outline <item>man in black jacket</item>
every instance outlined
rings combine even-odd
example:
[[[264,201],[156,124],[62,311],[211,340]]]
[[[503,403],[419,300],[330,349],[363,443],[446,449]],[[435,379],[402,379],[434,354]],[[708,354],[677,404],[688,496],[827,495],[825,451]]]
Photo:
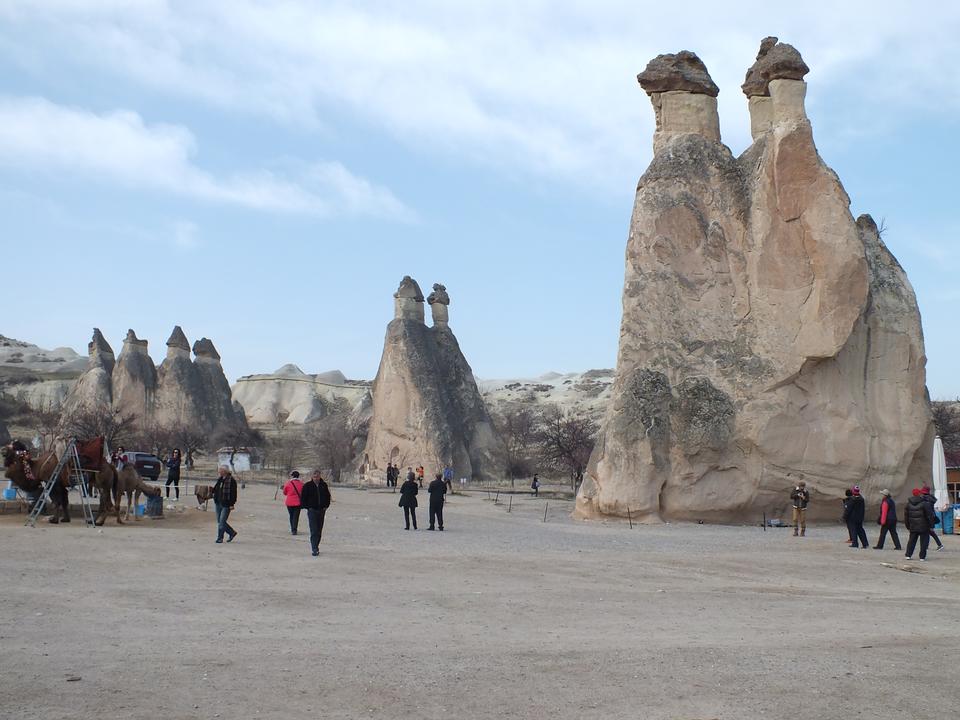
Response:
[[[885,539],[888,531],[890,535],[896,550],[901,550],[900,540],[897,531],[897,523],[896,506],[889,490],[884,489],[880,491],[883,497],[878,522],[881,528],[878,542],[874,549],[883,549]]]
[[[868,540],[863,524],[865,517],[865,502],[861,494],[859,485],[853,487],[848,510],[848,521],[850,525],[853,541],[851,547],[856,548],[858,539],[863,549],[870,547]]]
[[[935,517],[932,507],[922,499],[921,490],[916,488],[912,492],[912,497],[909,499],[905,513],[904,522],[910,533],[905,555],[907,560],[911,560],[918,538],[920,542],[920,560],[925,562],[929,543],[929,532],[933,525]]]
[[[310,482],[305,483],[302,490],[301,505],[307,512],[308,522],[310,530],[310,541],[313,556],[319,556],[319,549],[326,511],[331,502],[330,491],[319,470],[314,470]]]
[[[418,485],[411,471],[400,488],[400,499],[397,506],[404,508],[405,529],[410,530],[411,519],[413,525],[413,529],[417,531],[416,509],[418,506],[417,496],[418,492]]]
[[[437,474],[434,480],[429,483],[428,488],[429,498],[429,525],[428,530],[434,530],[436,525],[440,531],[444,531],[443,513],[444,496],[446,492],[446,487],[441,475]]]
[[[228,534],[228,542],[232,542],[238,533],[226,522],[237,500],[237,483],[227,466],[221,465],[218,471],[219,475],[213,490],[218,529],[216,543],[222,543],[224,534]]]

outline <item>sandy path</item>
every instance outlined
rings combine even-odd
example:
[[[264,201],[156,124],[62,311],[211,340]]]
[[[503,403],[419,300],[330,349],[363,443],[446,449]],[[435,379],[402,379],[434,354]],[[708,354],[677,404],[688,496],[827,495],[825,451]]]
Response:
[[[0,630],[0,716],[7,718],[253,718],[257,717],[392,718],[800,718],[879,717],[944,718],[960,701],[960,542],[954,537],[915,574],[881,566],[902,559],[898,552],[847,549],[840,527],[814,528],[808,538],[793,539],[786,530],[688,525],[629,528],[618,523],[577,523],[568,519],[569,504],[551,500],[548,523],[541,522],[545,500],[517,497],[511,514],[478,494],[455,497],[447,506],[447,532],[425,532],[425,507],[420,507],[421,531],[404,532],[395,494],[336,489],[319,558],[310,557],[307,536],[290,537],[282,504],[272,500],[273,488],[254,485],[244,490],[233,521],[240,534],[234,544],[214,545],[213,514],[195,511],[96,532],[82,526],[23,528],[21,516],[0,516],[0,576],[4,624]],[[936,675],[946,678],[936,698]]]

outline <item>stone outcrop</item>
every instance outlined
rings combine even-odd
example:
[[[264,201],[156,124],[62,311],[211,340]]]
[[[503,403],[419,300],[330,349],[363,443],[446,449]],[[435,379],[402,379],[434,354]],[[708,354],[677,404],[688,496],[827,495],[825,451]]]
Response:
[[[25,403],[31,407],[42,411],[60,407],[68,394],[70,389],[87,367],[87,359],[66,346],[48,350],[33,344],[0,335],[0,395]]]
[[[384,469],[388,461],[405,467],[421,464],[430,472],[438,472],[446,463],[451,463],[458,478],[494,479],[501,475],[503,450],[494,430],[471,370],[448,323],[449,296],[442,285],[435,285],[431,303],[435,320],[434,327],[424,325],[424,297],[416,281],[406,276],[395,294],[395,318],[388,324],[381,363],[373,385],[371,418],[364,457],[372,469]]]
[[[344,403],[353,415],[370,403],[370,382],[348,381],[341,371],[330,371],[314,375],[306,373],[295,365],[287,364],[272,373],[241,377],[232,388],[232,399],[241,406],[249,423],[264,426],[276,426],[308,424],[325,417],[333,407]]]
[[[87,367],[73,385],[64,403],[64,411],[70,413],[80,410],[94,411],[112,406],[113,399],[112,376],[116,362],[113,350],[98,328],[94,328],[92,338],[88,346],[88,356]]]
[[[715,102],[703,89],[709,83],[688,81],[691,60],[677,61],[676,73],[659,62],[656,83],[645,85],[657,116],[653,161],[639,182],[627,245],[620,346],[610,405],[576,505],[578,516],[612,514],[656,521],[662,518],[740,520],[786,512],[790,487],[802,477],[813,490],[810,516],[834,517],[845,488],[857,483],[869,493],[888,487],[895,493],[927,476],[932,425],[925,385],[925,359],[919,313],[911,285],[866,215],[854,222],[843,186],[817,153],[804,107],[806,67],[796,50],[769,37],[746,81],[754,143],[738,159],[720,142]]]
[[[206,338],[202,338],[193,344],[194,362],[200,382],[200,396],[203,400],[204,413],[207,424],[211,429],[232,425],[238,422],[244,422],[242,411],[238,412],[232,402],[231,388],[221,366],[221,358],[212,341]]]
[[[149,355],[147,340],[138,339],[134,331],[129,329],[112,375],[112,385],[113,407],[123,417],[133,417],[141,421],[151,419],[154,412],[154,405],[158,379],[157,369]]]
[[[180,326],[175,326],[166,344],[167,353],[157,370],[158,377],[155,398],[156,421],[161,425],[173,426],[178,424],[203,426],[206,431],[212,429],[206,420],[205,411],[207,401],[204,395],[204,384],[195,364],[191,358],[191,346]]]

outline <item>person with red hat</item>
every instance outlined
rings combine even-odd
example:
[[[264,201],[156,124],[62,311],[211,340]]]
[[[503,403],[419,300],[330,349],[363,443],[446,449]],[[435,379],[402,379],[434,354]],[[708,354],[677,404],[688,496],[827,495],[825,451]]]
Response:
[[[904,522],[910,533],[905,555],[907,560],[912,560],[912,556],[918,540],[920,544],[920,550],[919,559],[925,562],[929,543],[929,531],[933,528],[935,516],[932,507],[922,499],[922,494],[920,489],[915,488],[912,492],[912,496],[908,502],[904,518]]]
[[[863,549],[869,548],[869,542],[863,524],[865,517],[865,501],[861,494],[859,485],[852,487],[852,495],[850,499],[848,514],[848,521],[850,525],[853,541],[850,547],[857,548],[857,543],[858,539]]]

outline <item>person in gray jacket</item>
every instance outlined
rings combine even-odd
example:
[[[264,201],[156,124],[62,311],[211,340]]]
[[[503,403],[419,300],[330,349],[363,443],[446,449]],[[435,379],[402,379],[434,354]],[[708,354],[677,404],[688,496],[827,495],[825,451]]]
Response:
[[[922,494],[920,490],[915,488],[906,508],[904,520],[906,526],[910,533],[905,555],[907,560],[911,560],[918,540],[920,544],[919,559],[925,562],[929,543],[929,532],[933,525],[935,517],[932,507],[922,499]]]

